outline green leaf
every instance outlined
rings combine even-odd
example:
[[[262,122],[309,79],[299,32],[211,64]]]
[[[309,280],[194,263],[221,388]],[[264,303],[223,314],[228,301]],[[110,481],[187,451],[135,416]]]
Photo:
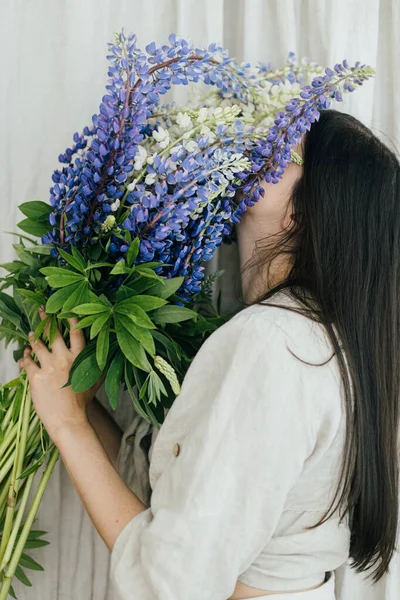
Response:
[[[96,337],[100,331],[101,329],[107,322],[111,317],[110,313],[108,311],[107,313],[103,313],[98,316],[96,320],[93,323],[91,327],[90,334],[90,339],[92,339]]]
[[[21,318],[20,314],[9,309],[5,303],[3,299],[3,294],[0,297],[0,318],[4,318],[12,323],[20,330],[22,330]]]
[[[130,271],[127,268],[124,259],[120,259],[116,264],[112,270],[110,271],[110,275],[124,274]]]
[[[74,255],[69,254],[60,248],[58,248],[58,251],[60,255],[64,258],[64,260],[78,271],[84,274],[85,272],[86,263],[80,255],[81,258],[73,256]]]
[[[28,252],[41,255],[50,256],[53,246],[50,244],[43,245],[41,244],[37,244],[37,245],[30,247],[25,247],[25,251]]]
[[[16,273],[22,269],[25,265],[22,261],[12,261],[14,262],[0,264],[0,267],[7,271],[11,273]]]
[[[147,358],[144,350],[140,343],[133,337],[124,325],[124,323],[117,313],[114,316],[115,328],[118,342],[122,351],[128,360],[135,366],[147,372],[151,371],[151,366]]]
[[[11,597],[16,600],[18,600],[17,595],[16,597],[15,591],[12,585],[10,585],[9,592],[8,592]]]
[[[74,312],[79,315],[89,315],[98,314],[106,312],[109,313],[111,309],[100,302],[96,303],[87,303],[79,305],[74,308]]]
[[[79,282],[86,280],[85,276],[81,274],[74,271],[71,271],[65,268],[51,267],[45,267],[41,269],[40,268],[40,272],[45,275],[48,283],[50,287],[55,288],[65,287],[74,283]]]
[[[191,319],[197,319],[198,315],[196,312],[188,308],[176,305],[167,305],[156,310],[152,317],[156,323],[176,323],[184,321]]]
[[[45,329],[51,317],[52,316],[48,315],[42,320],[41,320],[35,330],[34,337],[34,341],[35,341],[41,336]]]
[[[23,567],[38,571],[44,571],[44,569],[41,565],[28,555],[24,553],[23,552],[18,563]]]
[[[101,262],[92,264],[86,266],[85,271],[95,269],[106,266],[108,267],[112,267],[113,265],[112,263],[106,262]]]
[[[132,302],[133,298],[129,298],[116,304],[114,308],[115,313],[117,313],[130,316],[139,326],[151,329],[155,328],[154,324],[148,316],[146,312],[139,306],[136,303]]]
[[[22,568],[18,565],[16,568],[15,572],[15,576],[25,585],[31,587],[32,585],[31,581],[29,579],[26,575]]]
[[[124,355],[120,352],[118,352],[112,361],[110,366],[108,370],[105,382],[105,391],[108,397],[111,407],[115,410],[117,407],[117,403],[120,390],[121,386],[121,380],[125,359]]]
[[[152,357],[156,354],[154,340],[149,330],[145,328],[139,327],[127,314],[128,318],[123,321],[125,327],[131,334],[144,348]]]
[[[0,299],[5,306],[11,311],[9,312],[14,312],[18,314],[18,307],[15,301],[12,296],[3,292],[0,292]]]
[[[32,256],[32,254],[26,251],[26,247],[21,243],[19,244],[14,244],[12,245],[18,257],[24,264],[29,266],[33,268],[39,268],[41,264],[37,257]]]
[[[93,346],[91,353],[86,356],[83,359],[73,371],[71,381],[72,388],[75,393],[84,392],[90,388],[98,381],[101,376],[101,371],[98,365]]]
[[[146,276],[147,277],[154,279],[158,281],[162,279],[162,278],[155,273],[152,269],[147,266],[140,265],[136,265],[136,272]]]
[[[75,329],[82,329],[92,325],[97,319],[98,318],[98,314],[94,314],[83,318],[79,320],[79,322],[75,325]],[[72,316],[75,317],[77,316],[73,313],[71,313]],[[61,315],[62,314],[58,315],[61,316]]]
[[[131,384],[129,374],[131,370],[131,364],[125,361],[124,378],[127,389],[132,401],[134,407],[137,413],[141,416],[148,422],[148,416],[143,407],[142,404],[135,393]]]
[[[70,310],[74,310],[75,307],[90,302],[91,298],[89,290],[89,285],[87,281],[82,281],[75,290],[64,303],[63,310],[67,311]]]
[[[49,545],[49,542],[45,540],[35,539],[31,539],[33,540],[27,540],[27,541],[24,547],[26,549],[33,549],[46,546]]]
[[[157,341],[163,345],[166,350],[167,356],[170,362],[174,364],[177,362],[180,363],[182,360],[182,352],[180,346],[175,341],[168,338],[168,337],[157,330],[152,330],[152,335]]]
[[[167,301],[161,298],[155,296],[147,295],[137,295],[129,298],[130,299],[120,303],[126,302],[126,306],[131,303],[140,307],[145,311],[148,312],[155,309],[159,308],[167,303]]]
[[[39,237],[46,234],[50,231],[52,227],[49,222],[47,223],[42,222],[38,221],[34,221],[28,218],[20,221],[17,225],[21,230],[29,234]]]
[[[134,263],[138,255],[139,251],[140,242],[140,238],[136,237],[131,243],[128,250],[126,257],[127,257],[127,263],[130,268]]]
[[[101,329],[97,339],[96,350],[96,359],[100,370],[103,371],[105,367],[107,360],[109,350],[110,334],[110,321],[108,321],[105,326]]]
[[[91,260],[98,260],[103,251],[102,244],[99,243],[91,245],[88,251],[88,254]]]
[[[37,292],[30,289],[20,288],[18,288],[19,294],[38,304],[44,304],[46,301],[46,297],[41,291]]]
[[[53,344],[57,333],[57,318],[53,315],[50,322],[49,335],[49,344],[51,348]]]
[[[50,314],[55,313],[65,306],[65,304],[70,297],[82,284],[78,283],[74,283],[74,284],[61,288],[51,295],[47,301],[45,308],[46,313]]]
[[[18,206],[19,209],[25,216],[34,221],[36,221],[48,216],[53,210],[52,206],[42,201],[28,201]]]
[[[184,277],[174,277],[176,278],[165,279],[163,283],[156,284],[155,286],[150,289],[151,293],[162,298],[167,299],[172,295],[180,288],[184,281]]]

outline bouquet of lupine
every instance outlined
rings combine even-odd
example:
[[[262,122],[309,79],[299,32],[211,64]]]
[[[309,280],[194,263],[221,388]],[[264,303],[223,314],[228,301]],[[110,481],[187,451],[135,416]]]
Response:
[[[172,34],[167,45],[149,44],[144,52],[136,46],[136,37],[120,32],[109,46],[109,81],[98,113],[93,116],[91,124],[73,136],[73,145],[58,157],[62,167],[54,172],[49,203],[34,200],[19,206],[26,218],[19,223],[18,243],[13,245],[18,259],[2,266],[8,273],[1,281],[0,302],[0,335],[7,343],[16,342],[15,359],[21,358],[31,330],[51,347],[57,327],[68,340],[68,317],[78,317],[88,343],[73,364],[68,383],[77,392],[84,392],[103,379],[111,407],[115,410],[122,385],[137,412],[158,428],[179,392],[185,372],[206,336],[224,322],[212,300],[213,283],[220,273],[205,276],[204,262],[210,260],[223,241],[230,242],[243,212],[263,195],[262,181],[277,183],[290,162],[301,160],[292,149],[332,100],[342,101],[342,91],[352,91],[375,73],[373,69],[357,62],[352,68],[344,61],[332,70],[290,54],[286,66],[276,70],[269,64],[238,64],[216,43],[203,50]],[[41,531],[31,531],[45,487],[59,455],[33,409],[26,374],[22,371],[19,377],[0,387],[1,424],[0,433],[0,600],[14,594],[11,582],[14,575],[30,586],[24,568],[42,569],[25,550],[46,544]],[[161,104],[161,97],[174,85],[197,84],[187,105]],[[29,507],[28,500],[35,475],[43,464],[42,475]],[[41,321],[37,311],[42,304],[48,317]]]

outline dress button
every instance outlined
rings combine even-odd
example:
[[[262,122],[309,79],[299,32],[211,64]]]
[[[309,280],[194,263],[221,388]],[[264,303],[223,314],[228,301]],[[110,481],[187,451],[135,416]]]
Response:
[[[134,445],[135,441],[135,435],[132,434],[128,436],[127,435],[126,442],[129,446],[130,445]]]
[[[179,455],[180,451],[180,445],[179,443],[175,443],[174,448],[174,455],[177,457]]]

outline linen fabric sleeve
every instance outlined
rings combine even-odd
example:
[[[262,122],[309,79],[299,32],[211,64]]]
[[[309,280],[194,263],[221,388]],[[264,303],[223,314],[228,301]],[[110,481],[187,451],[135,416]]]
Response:
[[[150,508],[130,521],[117,538],[111,554],[111,578],[122,599],[141,600],[227,600],[234,590],[238,578],[253,562],[273,536],[289,492],[298,479],[315,443],[315,412],[305,384],[304,365],[288,351],[285,333],[266,314],[250,313],[245,309],[214,333],[203,345],[189,368],[179,395],[168,414],[156,441],[152,461],[164,460],[163,468],[154,485]]]

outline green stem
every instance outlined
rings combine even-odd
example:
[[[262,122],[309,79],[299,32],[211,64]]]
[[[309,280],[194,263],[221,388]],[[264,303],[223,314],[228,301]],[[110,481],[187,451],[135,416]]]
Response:
[[[0,571],[2,571],[7,563],[9,562],[12,552],[19,530],[30,492],[35,474],[36,472],[29,474],[27,479],[22,497],[18,509],[16,517],[8,543],[4,553],[4,556],[0,566]]]
[[[1,429],[4,431],[6,428],[11,418],[13,409],[13,404],[11,403],[3,419],[2,418]]]
[[[51,475],[59,456],[58,448],[54,447],[51,454],[45,470],[43,473],[30,509],[12,556],[4,575],[0,592],[0,600],[6,600],[13,577],[26,543],[29,534],[41,502],[45,490]]]
[[[8,457],[6,462],[1,466],[0,471],[0,484],[8,473],[12,465],[13,467],[16,450],[14,449],[11,455]],[[38,424],[39,419],[36,414],[30,424],[28,435],[28,443],[31,447],[32,443],[32,440],[36,434],[34,430]]]
[[[12,465],[12,469],[10,485],[9,487],[7,501],[6,513],[0,548],[0,560],[2,559],[8,540],[9,536],[11,532],[15,506],[17,493],[16,488],[19,486],[16,482],[18,476],[17,469],[18,461],[16,458]],[[28,383],[28,379],[26,378],[24,383],[24,387],[21,405],[21,409],[22,409],[17,422],[18,427],[17,430],[17,458],[18,456],[18,444],[20,437],[20,433],[26,400]]]

